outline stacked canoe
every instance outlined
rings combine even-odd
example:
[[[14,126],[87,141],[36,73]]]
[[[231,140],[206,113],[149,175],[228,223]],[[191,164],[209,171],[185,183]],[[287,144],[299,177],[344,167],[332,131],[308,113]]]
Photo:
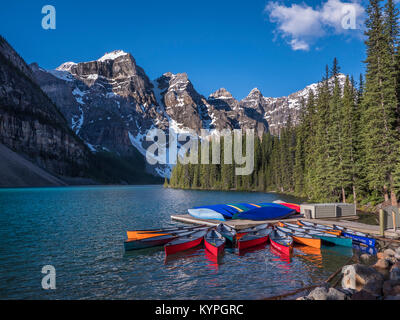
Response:
[[[281,219],[297,213],[300,211],[300,206],[295,204],[287,203],[237,203],[235,204],[219,204],[196,207],[188,209],[188,213],[192,216],[199,219],[207,219],[224,221],[234,219],[242,219],[258,221],[262,220]]]

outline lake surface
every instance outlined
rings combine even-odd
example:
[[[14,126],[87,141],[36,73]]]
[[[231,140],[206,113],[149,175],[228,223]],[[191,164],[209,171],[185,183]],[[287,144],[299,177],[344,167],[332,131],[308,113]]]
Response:
[[[295,247],[293,257],[290,261],[272,250],[269,245],[248,252],[240,256],[232,250],[227,251],[218,262],[204,250],[203,246],[166,260],[163,248],[124,253],[123,243],[127,229],[150,228],[178,224],[171,221],[170,214],[184,213],[191,207],[205,204],[251,202],[268,202],[278,199],[292,201],[296,199],[276,194],[232,192],[189,191],[165,189],[161,186],[97,186],[91,187],[0,189],[0,299],[258,299],[287,292],[325,279],[352,256],[352,249],[340,247],[323,247],[320,251],[306,247]],[[42,290],[41,282],[44,275],[41,271],[44,265],[53,265],[56,270],[56,290]]]

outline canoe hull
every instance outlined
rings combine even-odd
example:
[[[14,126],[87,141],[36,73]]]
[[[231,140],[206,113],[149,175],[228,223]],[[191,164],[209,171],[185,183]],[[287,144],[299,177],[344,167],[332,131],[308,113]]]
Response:
[[[130,240],[124,241],[124,245],[125,251],[137,250],[149,248],[158,246],[162,246],[175,239],[172,236],[170,239],[166,239],[150,241]]]
[[[298,236],[292,236],[294,241],[300,244],[301,244],[315,248],[319,249],[320,247],[321,249],[321,239],[313,238],[312,239]]]
[[[342,236],[353,239],[355,243],[362,243],[370,247],[375,247],[376,243],[376,241],[375,239],[362,236],[356,235],[350,233],[342,232]]]
[[[205,239],[204,242],[206,250],[207,250],[212,254],[215,256],[217,256],[221,255],[224,250],[225,246],[225,243],[220,244],[222,245],[216,246],[214,244],[210,243]]]
[[[328,242],[337,245],[347,247],[353,247],[353,243],[351,238],[346,238],[330,237],[320,236],[318,235],[317,237],[326,242]]]
[[[287,217],[296,213],[297,212],[293,209],[283,206],[279,204],[275,204],[271,203],[272,204],[260,204],[259,207],[242,212],[240,212],[232,216],[232,219],[242,219],[258,221],[276,219],[281,219]]]
[[[253,239],[245,241],[238,241],[238,248],[239,250],[243,250],[248,248],[263,244],[264,243],[268,242],[269,237],[267,234],[266,236],[255,239]]]
[[[293,248],[292,246],[288,246],[275,241],[270,238],[270,242],[272,247],[278,251],[288,256],[290,256],[292,254]]]
[[[201,244],[203,240],[203,237],[201,237],[196,239],[182,243],[174,245],[165,245],[165,254],[168,255],[180,252],[180,251],[184,251],[195,247]]]
[[[203,208],[196,208],[192,209],[188,209],[188,213],[195,218],[202,219],[214,220],[225,221],[225,219],[223,215],[222,214],[211,209]]]

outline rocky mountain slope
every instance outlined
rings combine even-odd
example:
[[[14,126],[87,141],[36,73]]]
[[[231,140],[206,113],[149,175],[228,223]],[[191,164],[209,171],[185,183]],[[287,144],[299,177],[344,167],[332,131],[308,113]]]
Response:
[[[97,60],[79,63],[69,62],[64,63],[54,70],[44,70],[36,64],[30,65],[34,77],[41,87],[59,108],[64,115],[73,131],[82,139],[94,153],[103,150],[115,152],[122,156],[131,156],[134,147],[144,156],[149,142],[145,141],[146,133],[153,128],[159,128],[166,132],[170,129],[177,133],[184,132],[190,129],[199,133],[201,129],[215,130],[232,129],[254,129],[259,136],[268,131],[276,135],[290,117],[295,124],[300,116],[300,99],[306,97],[309,91],[318,88],[316,83],[286,97],[274,98],[264,97],[257,88],[253,89],[245,99],[237,101],[226,89],[222,88],[206,97],[197,92],[186,73],[173,74],[169,72],[152,81],[147,76],[143,69],[137,65],[132,55],[121,50],[117,50],[106,54]],[[147,170],[153,169],[159,176],[170,176],[170,166],[157,166],[152,168],[148,165]]]
[[[79,126],[83,124],[78,118],[73,126],[67,122],[64,115],[38,84],[33,71],[8,43],[5,39],[0,36],[0,145],[1,149],[0,186],[4,187],[58,185],[108,183],[132,184],[139,183],[160,183],[161,179],[145,173],[145,162],[142,156],[132,145],[129,150],[124,150],[124,156],[109,152],[104,148],[99,152],[91,152],[91,146],[85,143],[75,132],[79,133]],[[65,81],[59,80],[50,74],[43,73],[44,80],[60,81],[55,87],[56,93],[64,101],[61,105],[68,105],[73,109],[77,95],[68,88],[63,91]],[[66,116],[76,115],[81,109],[64,110]],[[112,136],[106,130],[114,130],[105,126],[98,129],[103,131],[105,136]],[[83,81],[82,90],[86,89]]]
[[[0,143],[29,159],[41,167],[46,169],[54,174],[64,176],[82,176],[87,168],[88,162],[89,150],[71,130],[64,117],[49,98],[34,81],[32,71],[23,60],[4,39],[0,37]]]

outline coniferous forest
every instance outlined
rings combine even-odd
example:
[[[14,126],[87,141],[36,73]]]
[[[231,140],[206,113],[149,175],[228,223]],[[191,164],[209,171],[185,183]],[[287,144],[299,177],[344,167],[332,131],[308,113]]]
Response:
[[[174,188],[184,188],[228,190],[274,191],[302,196],[314,201],[336,201],[364,203],[378,203],[384,201],[391,201],[393,205],[397,205],[397,196],[400,192],[400,109],[400,55],[398,13],[393,1],[389,0],[383,6],[381,0],[370,0],[367,12],[368,16],[365,23],[366,67],[365,75],[361,75],[357,81],[351,76],[346,76],[344,83],[340,79],[340,67],[336,57],[331,65],[327,67],[315,93],[310,90],[307,99],[302,100],[302,112],[299,123],[294,125],[290,119],[277,137],[267,133],[257,139],[254,144],[254,172],[247,176],[236,176],[234,170],[235,164],[224,164],[221,149],[221,165],[213,164],[191,164],[183,165],[179,163],[175,166],[168,184]]]

